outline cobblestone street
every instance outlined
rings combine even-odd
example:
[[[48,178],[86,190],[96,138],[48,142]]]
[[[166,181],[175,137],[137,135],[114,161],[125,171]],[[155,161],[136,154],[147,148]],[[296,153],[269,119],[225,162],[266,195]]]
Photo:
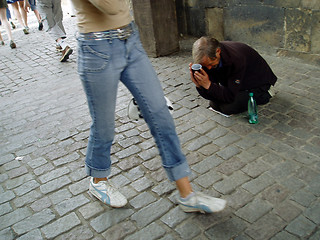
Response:
[[[155,143],[144,120],[132,121],[127,116],[128,103],[133,97],[121,83],[118,93],[116,113],[116,134],[112,152],[113,165],[111,180],[129,200],[128,206],[121,209],[113,209],[105,205],[88,193],[89,182],[84,170],[84,160],[91,121],[84,93],[77,72],[76,29],[75,20],[65,12],[64,22],[71,47],[75,50],[66,63],[59,63],[60,53],[56,52],[54,43],[46,32],[38,30],[34,15],[30,13],[30,35],[24,35],[21,27],[13,31],[17,49],[10,49],[4,29],[0,29],[7,45],[0,47],[0,240],[70,239],[147,240],[155,239],[168,240],[174,239],[219,240],[235,239],[240,240],[290,240],[301,239],[320,240],[320,68],[297,60],[262,54],[278,77],[278,81],[275,87],[276,94],[267,105],[259,107],[259,125],[250,125],[244,113],[226,118],[207,109],[208,102],[200,97],[189,77],[188,65],[191,60],[190,41],[184,41],[180,52],[169,56],[150,59],[157,73],[167,97],[173,102],[174,110],[173,115],[183,150],[186,155],[192,171],[191,179],[193,188],[227,200],[229,204],[224,211],[214,214],[189,214],[182,212],[175,202],[177,192],[174,185],[167,180]]]

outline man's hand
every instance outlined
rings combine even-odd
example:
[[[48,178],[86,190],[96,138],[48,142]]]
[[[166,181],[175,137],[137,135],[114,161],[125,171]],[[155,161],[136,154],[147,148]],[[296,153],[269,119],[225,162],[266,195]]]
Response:
[[[27,13],[28,13],[30,8],[31,8],[29,3],[28,0],[24,0],[24,8]]]
[[[211,82],[207,73],[202,69],[201,68],[199,73],[199,71],[197,71],[193,73],[192,68],[191,70],[192,63],[190,63],[189,66],[190,73],[191,79],[195,84],[197,88],[202,87],[206,89],[209,89],[211,85]]]

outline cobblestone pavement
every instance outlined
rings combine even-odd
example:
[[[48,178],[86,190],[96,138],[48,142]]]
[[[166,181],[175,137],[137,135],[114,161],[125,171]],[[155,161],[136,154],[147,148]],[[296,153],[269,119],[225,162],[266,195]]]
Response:
[[[0,233],[0,240],[13,239],[111,239],[163,239],[214,239],[218,240],[233,239],[277,240],[290,239],[320,239],[320,102],[319,98],[320,74],[319,67],[271,55],[264,55],[279,79],[275,88],[278,92],[269,104],[259,108],[260,124],[250,126],[244,114],[226,118],[206,109],[208,102],[199,97],[188,76],[189,50],[185,50],[171,56],[151,59],[167,96],[174,104],[174,118],[184,152],[193,171],[191,178],[193,188],[228,200],[228,206],[223,212],[215,214],[184,214],[175,203],[177,192],[174,185],[168,181],[162,169],[157,149],[144,121],[132,122],[127,118],[127,106],[132,95],[120,84],[116,114],[116,136],[112,151],[113,167],[111,179],[129,199],[129,204],[123,209],[113,209],[98,201],[88,193],[88,179],[84,171],[84,158],[89,131],[90,119],[83,91],[76,70],[76,52],[67,63],[60,63],[54,44],[45,32],[39,32],[33,17],[30,13],[31,31],[30,35],[24,35],[21,28],[13,32],[18,48],[12,51],[8,46],[0,46]],[[75,30],[75,19],[66,15],[65,24],[72,47],[76,50]]]

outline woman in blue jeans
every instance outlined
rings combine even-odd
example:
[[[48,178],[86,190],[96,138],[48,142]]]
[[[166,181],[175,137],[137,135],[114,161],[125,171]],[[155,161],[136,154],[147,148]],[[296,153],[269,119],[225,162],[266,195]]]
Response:
[[[162,89],[155,72],[140,42],[138,30],[133,22],[127,6],[125,0],[72,0],[77,14],[79,31],[78,42],[78,70],[86,96],[92,120],[86,158],[86,173],[91,176],[89,188],[90,192],[104,203],[114,207],[121,207],[127,204],[127,199],[116,189],[110,183],[107,177],[111,171],[110,149],[114,138],[115,118],[115,109],[119,80],[126,86],[135,98],[155,140],[161,156],[163,165],[170,180],[175,181],[180,194],[179,203],[182,209],[187,212],[201,211],[206,212],[214,212],[222,210],[225,206],[225,200],[210,197],[200,193],[193,193],[188,177],[190,169],[181,150],[179,140],[176,133],[174,122],[168,110]]]

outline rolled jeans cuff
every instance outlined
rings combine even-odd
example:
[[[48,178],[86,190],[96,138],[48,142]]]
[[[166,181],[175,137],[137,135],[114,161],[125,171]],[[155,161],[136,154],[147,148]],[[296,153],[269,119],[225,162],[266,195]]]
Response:
[[[191,173],[190,167],[186,161],[183,161],[182,163],[176,166],[172,167],[165,167],[164,165],[164,168],[170,181],[176,181],[182,178],[189,176]]]
[[[109,169],[99,170],[91,168],[86,165],[85,164],[85,169],[88,176],[91,176],[95,178],[104,178],[109,176],[111,172],[111,171],[110,167]]]

